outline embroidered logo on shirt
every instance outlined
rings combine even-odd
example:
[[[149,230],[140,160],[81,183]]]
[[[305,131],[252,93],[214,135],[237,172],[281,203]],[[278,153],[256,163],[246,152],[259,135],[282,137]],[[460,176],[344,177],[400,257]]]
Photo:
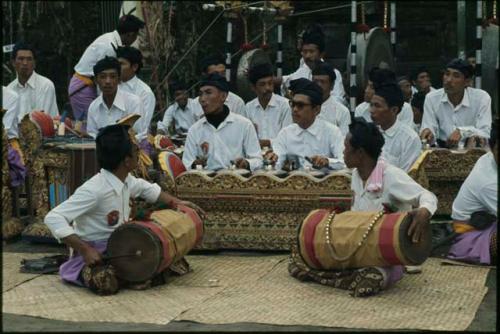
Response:
[[[114,210],[107,214],[107,222],[109,226],[113,226],[117,224],[119,220],[119,211],[115,210]]]

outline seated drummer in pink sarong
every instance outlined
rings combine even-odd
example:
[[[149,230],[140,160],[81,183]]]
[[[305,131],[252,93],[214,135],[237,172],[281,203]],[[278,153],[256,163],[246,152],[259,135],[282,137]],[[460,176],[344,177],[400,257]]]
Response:
[[[138,286],[117,279],[114,267],[106,262],[103,256],[111,233],[120,226],[129,222],[131,209],[129,205],[130,199],[140,197],[151,203],[159,201],[174,209],[181,205],[192,207],[202,218],[205,214],[199,207],[190,202],[182,201],[160,190],[160,186],[135,177],[130,174],[138,165],[138,148],[129,132],[129,126],[117,124],[105,127],[99,133],[96,139],[96,156],[102,170],[77,189],[71,197],[50,211],[44,221],[56,239],[63,242],[75,251],[68,261],[61,265],[59,271],[61,277],[64,281],[87,287],[92,291],[101,295],[115,294],[121,287],[144,288],[164,283],[166,273],[184,274],[190,269],[184,259],[182,259],[151,279]]]
[[[423,232],[431,217],[437,209],[437,200],[436,196],[419,185],[401,169],[394,166],[380,158],[384,142],[384,138],[374,123],[367,123],[363,118],[356,118],[349,128],[349,132],[345,138],[344,161],[348,168],[353,168],[351,184],[351,189],[354,195],[351,211],[375,211],[388,210],[392,212],[397,211],[409,211],[413,218],[408,233],[414,243],[419,242]],[[292,260],[289,265],[290,274],[300,280],[312,280],[322,284],[352,291],[351,295],[355,297],[364,297],[379,293],[382,289],[386,289],[402,278],[403,274],[403,266],[399,265],[387,267],[370,267],[354,269],[347,269],[343,271],[324,271],[312,269],[307,267],[295,250],[292,250]]]
[[[497,231],[498,175],[498,159],[497,124],[493,124],[489,140],[489,144],[491,151],[485,154],[479,159],[462,185],[452,207],[452,214],[454,231],[459,234],[449,251],[448,258],[478,264],[496,265],[497,249]]]

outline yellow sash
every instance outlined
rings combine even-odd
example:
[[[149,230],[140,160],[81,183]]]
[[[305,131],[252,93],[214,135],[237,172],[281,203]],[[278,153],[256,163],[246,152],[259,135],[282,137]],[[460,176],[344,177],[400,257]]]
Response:
[[[94,86],[94,82],[93,81],[90,77],[84,76],[76,72],[74,74],[75,78],[76,77],[82,81],[87,86]]]

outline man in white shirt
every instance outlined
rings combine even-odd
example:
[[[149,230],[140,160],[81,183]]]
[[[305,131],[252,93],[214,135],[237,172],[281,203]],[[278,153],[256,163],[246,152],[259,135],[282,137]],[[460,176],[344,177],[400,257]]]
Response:
[[[139,97],[133,94],[124,91],[118,88],[120,80],[121,66],[117,59],[107,56],[98,62],[94,67],[94,73],[98,86],[102,92],[89,106],[87,129],[87,134],[94,138],[96,137],[99,129],[115,123],[129,114],[138,114],[143,116],[143,104]],[[142,130],[140,121],[134,124],[134,131],[139,134]]]
[[[412,88],[410,80],[407,76],[401,76],[397,78],[397,82],[400,88],[403,93],[404,98],[404,102],[411,103],[412,98],[413,94]]]
[[[426,95],[424,106],[424,112],[420,136],[430,144],[437,142],[440,147],[454,148],[458,146],[485,146],[491,127],[492,118],[491,111],[491,99],[487,92],[466,86],[472,74],[472,66],[463,59],[455,59],[447,64],[443,79],[443,87]]]
[[[166,110],[164,114],[163,120],[157,123],[157,133],[160,134],[168,135],[171,125],[175,128],[173,132],[181,134],[185,134],[193,124],[203,116],[203,111],[199,103],[195,103],[194,99],[189,98],[186,85],[180,82],[171,82],[169,85],[169,91],[170,95],[175,101],[175,103],[169,106]]]
[[[322,62],[317,64],[312,72],[312,81],[319,85],[323,92],[321,110],[318,118],[336,125],[341,131],[343,136],[347,135],[349,125],[351,122],[351,116],[349,109],[335,99],[331,93],[332,87],[335,81],[336,75],[331,64],[324,62]]]
[[[225,102],[229,89],[229,85],[225,78],[214,72],[201,80],[199,99],[205,116],[199,120],[189,129],[182,160],[186,169],[198,168],[198,165],[205,166],[210,170],[228,169],[233,165],[237,168],[255,170],[262,167],[262,158],[258,138],[253,124],[246,118],[238,114],[231,112]]]
[[[283,95],[286,95],[286,89],[289,89],[290,83],[293,80],[301,78],[312,80],[312,71],[317,63],[323,61],[325,46],[325,36],[320,25],[314,24],[307,28],[302,37],[301,52],[303,62],[295,72],[289,75],[286,75],[281,78],[277,78],[276,83],[281,86]],[[332,88],[331,95],[341,103],[344,104],[346,103],[344,87],[343,86],[341,73],[336,69],[334,69],[335,75],[335,81]]]
[[[483,155],[477,162],[467,178],[462,185],[458,194],[453,203],[452,210],[452,216],[454,229],[459,235],[455,240],[449,252],[448,257],[458,260],[475,263],[486,264],[495,264],[497,255],[497,246],[496,238],[498,217],[497,219],[498,199],[498,155],[497,124],[492,127],[489,142],[491,151]],[[480,229],[475,229],[472,225],[472,216],[480,212],[485,212],[492,216],[490,219],[491,224]]]
[[[380,129],[384,137],[385,142],[382,153],[382,157],[395,166],[407,172],[420,155],[421,151],[421,143],[418,135],[411,127],[397,120],[397,116],[403,103],[403,95],[398,85],[394,82],[383,84],[385,85],[375,87],[375,92],[371,100],[371,107],[370,111],[372,120]]]
[[[423,116],[424,108],[424,104],[426,93],[424,92],[418,92],[414,94],[413,95],[411,102],[412,112],[413,110],[414,121],[413,128],[417,134],[420,134],[422,120]]]
[[[223,58],[217,55],[210,55],[201,60],[202,74],[203,76],[209,75],[213,73],[217,73],[221,76],[225,77],[225,69],[226,71],[225,63]],[[227,97],[225,103],[229,108],[230,112],[245,116],[245,103],[242,98],[230,91],[228,91]],[[194,99],[195,103],[201,105],[198,97]]]
[[[156,104],[156,99],[154,94],[150,87],[143,81],[137,77],[142,67],[142,53],[136,48],[129,46],[116,48],[117,58],[121,65],[121,82],[118,87],[124,91],[136,95],[141,99],[143,106],[143,113],[138,121],[140,130],[137,134],[137,138],[140,144],[141,149],[145,150],[149,154],[151,154],[153,149],[148,140],[148,135],[150,132],[150,125],[154,112]]]
[[[277,169],[289,169],[290,162],[287,157],[294,156],[298,157],[299,168],[304,168],[313,167],[319,169],[341,169],[345,167],[343,160],[343,135],[338,127],[317,117],[320,111],[320,107],[322,102],[322,92],[320,87],[315,83],[303,78],[292,82],[291,86],[293,95],[290,104],[292,108],[292,116],[294,123],[282,129],[276,138],[273,142],[273,152],[267,153],[266,158],[276,165]]]
[[[411,76],[411,81],[413,85],[411,88],[412,90],[412,95],[418,92],[422,92],[427,93],[437,90],[432,86],[431,79],[429,70],[425,66],[420,66],[415,70]]]
[[[182,201],[160,190],[160,186],[135,177],[129,173],[137,168],[139,148],[134,143],[128,132],[129,126],[116,124],[106,127],[100,131],[96,139],[96,149],[97,159],[101,168],[100,172],[79,187],[72,196],[49,212],[45,217],[44,221],[56,239],[71,247],[75,252],[70,259],[61,265],[59,273],[64,281],[87,287],[97,294],[104,295],[114,294],[126,283],[118,280],[114,269],[111,265],[107,265],[102,255],[106,250],[108,240],[113,231],[120,226],[129,222],[131,210],[129,204],[130,199],[140,197],[151,203],[158,201],[175,210],[180,204],[194,208],[203,218],[204,212],[192,203]]]
[[[18,124],[24,116],[35,110],[41,110],[53,117],[58,116],[59,114],[56,98],[55,86],[51,80],[35,72],[36,60],[36,55],[35,51],[30,45],[23,43],[17,43],[14,48],[12,54],[12,62],[18,77],[7,86],[19,95],[19,105]]]
[[[249,69],[248,74],[248,78],[257,97],[246,104],[246,108],[245,115],[255,126],[261,147],[271,147],[272,142],[280,130],[292,123],[291,111],[288,99],[280,96],[273,93],[274,88],[273,79],[274,81],[273,69],[271,64],[266,63],[257,65]]]
[[[364,99],[365,101],[356,107],[354,115],[356,117],[362,117],[368,122],[372,122],[370,111],[370,102],[372,97],[374,93],[374,86],[381,85],[385,83],[390,81],[392,82],[396,81],[395,73],[388,69],[382,69],[375,67],[370,70],[368,74],[368,78],[364,94]],[[398,120],[402,123],[404,123],[411,127],[413,124],[413,114],[412,109],[410,103],[404,102],[400,112],[398,115]]]
[[[95,86],[93,68],[99,60],[107,56],[112,57],[116,56],[115,49],[119,46],[128,46],[134,43],[137,38],[139,30],[145,26],[144,22],[134,15],[125,15],[120,18],[116,31],[106,33],[100,36],[89,45],[74,68],[75,72],[69,84],[68,92],[73,113],[75,120],[84,122],[87,118],[88,109],[90,104],[94,101],[97,96],[97,91]]]
[[[345,139],[344,160],[348,168],[353,168],[351,186],[354,196],[351,211],[381,211],[388,207],[394,208],[397,212],[406,211],[411,212],[412,220],[408,231],[408,235],[413,243],[419,243],[425,230],[430,228],[429,223],[431,217],[437,209],[437,200],[436,196],[418,184],[402,170],[380,159],[384,140],[377,127],[372,123],[367,123],[363,118],[356,118],[350,126],[350,130]],[[337,273],[330,271],[326,274],[318,270],[303,270],[305,263],[293,255],[288,269],[291,275],[301,280],[313,280],[319,283],[351,291],[351,295],[355,297],[364,297],[376,294],[382,290],[388,288],[403,277],[403,267],[399,265],[383,267],[349,268]],[[333,238],[345,238],[345,236],[339,235]]]

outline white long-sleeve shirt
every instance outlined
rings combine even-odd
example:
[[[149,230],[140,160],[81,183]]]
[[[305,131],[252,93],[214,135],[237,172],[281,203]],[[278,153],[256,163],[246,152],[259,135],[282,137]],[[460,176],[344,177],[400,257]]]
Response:
[[[124,183],[108,170],[102,169],[95,175],[76,190],[74,194],[47,214],[44,221],[54,236],[59,240],[73,234],[86,241],[94,241],[107,239],[116,228],[129,220],[130,209],[129,204],[129,199],[140,197],[151,203],[156,202],[160,196],[161,190],[160,186],[135,177],[129,174]],[[117,215],[117,219],[113,219],[114,213]],[[69,225],[73,221],[73,226]]]
[[[472,213],[479,211],[486,211],[493,215],[497,216],[498,188],[498,167],[492,152],[488,152],[478,159],[471,172],[462,185],[453,203],[451,217],[456,220],[466,221],[470,219]]]
[[[136,113],[143,116],[143,104],[140,98],[133,94],[126,92],[119,88],[118,89],[111,108],[107,106],[103,99],[103,94],[100,95],[90,104],[88,113],[87,124],[87,133],[94,138],[96,138],[99,129],[112,124],[116,124],[117,121],[130,114]],[[141,133],[142,129],[141,124],[139,120],[134,124],[133,128],[136,134]]]
[[[59,114],[56,97],[55,86],[51,80],[33,71],[32,74],[24,86],[20,84],[17,77],[7,86],[19,95],[19,117],[18,122],[20,122],[25,115],[28,114],[34,110],[42,110],[52,117],[58,116]]]
[[[157,123],[158,129],[164,131],[166,134],[173,120],[175,123],[175,130],[178,131],[183,128],[185,133],[197,120],[204,116],[204,114],[200,104],[195,102],[194,99],[188,98],[188,101],[184,109],[184,110],[180,108],[177,102],[169,106],[166,110],[162,121]]]
[[[224,103],[229,108],[230,112],[245,116],[245,104],[242,98],[235,94],[230,91],[229,91],[226,99]],[[195,103],[198,104],[200,109],[203,110],[199,101],[199,97],[196,97],[194,100]]]
[[[404,124],[408,125],[408,126],[412,127],[414,123],[413,118],[413,113],[410,103],[404,102],[403,106],[397,117],[397,120]],[[362,103],[358,105],[355,109],[355,114],[354,112],[355,117],[362,117],[368,122],[373,122],[371,117],[370,110],[370,103],[366,102],[362,102]]]
[[[486,138],[490,137],[492,119],[491,110],[491,99],[488,93],[483,90],[469,87],[464,90],[464,96],[460,104],[455,107],[453,106],[443,88],[431,92],[426,95],[424,105],[424,112],[422,122],[421,131],[427,128],[431,130],[435,138],[446,141],[449,137],[456,129],[460,130],[462,142],[469,137],[476,135]]]
[[[189,129],[185,145],[185,149],[182,160],[186,168],[190,171],[192,163],[196,160],[197,156],[204,156],[200,145],[207,141],[209,146],[207,164],[207,169],[214,170],[224,169],[232,167],[231,160],[235,160],[239,158],[245,158],[248,162],[252,171],[262,167],[262,159],[260,147],[256,132],[252,123],[246,118],[240,115],[230,112],[226,119],[221,123],[217,129],[207,121],[205,117],[200,119]]]
[[[282,76],[282,87],[288,88],[291,81],[300,78],[304,78],[312,80],[312,71],[305,62],[300,64],[299,68],[294,72],[289,75]],[[345,104],[345,92],[342,81],[342,76],[340,72],[336,69],[334,70],[336,77],[333,87],[330,94],[336,98],[340,103]],[[285,93],[282,89],[282,94],[285,95]]]
[[[300,167],[310,167],[313,165],[304,158],[316,155],[320,155],[328,158],[330,169],[341,169],[345,167],[343,159],[344,138],[339,128],[331,123],[316,118],[312,125],[308,129],[303,129],[296,123],[290,125],[282,129],[272,143],[274,153],[278,156],[277,168],[282,168],[287,154],[297,155],[299,158]]]
[[[437,208],[437,198],[433,193],[425,189],[417,183],[404,171],[386,162],[386,166],[384,171],[382,189],[377,192],[368,192],[356,168],[352,170],[351,189],[353,192],[353,200],[352,211],[379,211],[384,209],[383,204],[386,203],[392,205],[399,211],[410,211],[415,208],[427,208],[431,214],[434,214]]]
[[[268,139],[272,141],[278,134],[281,129],[291,124],[292,124],[291,108],[290,108],[288,99],[273,93],[269,102],[265,109],[263,109],[257,97],[245,105],[245,112],[246,116],[252,123],[256,125],[257,134],[259,139]]]
[[[380,130],[384,137],[385,143],[382,149],[382,155],[385,160],[407,172],[408,172],[411,167],[421,154],[421,142],[419,137],[415,131],[407,125],[397,120],[391,127],[385,131],[381,129]]]
[[[3,122],[4,128],[7,134],[8,139],[16,138],[20,137],[18,135],[19,106],[19,98],[18,94],[8,87],[2,86],[2,107],[7,110],[2,120]]]
[[[123,45],[119,34],[115,29],[113,32],[109,32],[104,34],[100,36],[91,43],[84,52],[82,56],[79,61],[74,68],[75,72],[88,77],[93,77],[94,75],[93,68],[98,61],[102,59],[106,56],[112,57],[116,57],[116,53],[112,45],[116,47]]]
[[[143,104],[143,113],[138,121],[141,132],[136,135],[139,141],[146,138],[149,132],[150,123],[153,116],[156,104],[156,99],[154,94],[150,87],[143,81],[136,76],[127,81],[119,84],[119,88],[127,92],[135,95],[139,97]]]
[[[348,132],[348,127],[351,122],[351,118],[350,113],[348,108],[336,100],[331,94],[328,99],[321,105],[321,110],[318,116],[321,119],[331,123],[337,126],[341,131],[344,137]]]

